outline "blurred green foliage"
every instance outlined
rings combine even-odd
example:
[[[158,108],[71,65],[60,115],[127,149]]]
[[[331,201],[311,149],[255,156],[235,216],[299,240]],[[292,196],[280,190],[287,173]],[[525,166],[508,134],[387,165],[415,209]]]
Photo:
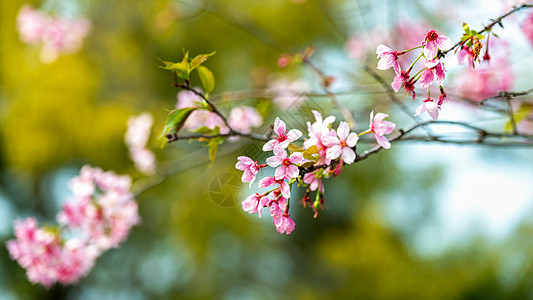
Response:
[[[241,176],[234,168],[235,158],[249,146],[249,140],[221,145],[215,164],[210,168],[206,149],[197,142],[177,143],[155,153],[162,160],[161,171],[171,176],[144,182],[155,186],[138,196],[143,223],[134,229],[129,239],[121,248],[110,251],[99,259],[93,271],[76,286],[56,286],[47,291],[28,282],[22,269],[10,260],[4,246],[0,248],[0,299],[367,299],[532,299],[531,224],[525,224],[502,245],[494,246],[478,241],[436,257],[420,256],[410,242],[410,236],[433,220],[433,195],[429,192],[442,175],[437,165],[407,175],[391,154],[384,152],[368,160],[346,168],[341,177],[326,183],[326,209],[314,220],[311,211],[296,205],[304,191],[296,191],[291,209],[297,225],[291,236],[280,236],[265,216],[261,221],[243,212],[238,201],[231,207],[218,207],[210,198],[208,185],[218,174],[229,173]],[[123,141],[127,118],[132,114],[147,110],[156,116],[155,136],[161,129],[168,110],[174,107],[177,90],[171,87],[172,77],[158,68],[157,57],[178,62],[184,48],[193,53],[218,52],[206,64],[218,80],[212,95],[230,90],[265,88],[265,77],[279,70],[275,63],[281,53],[300,51],[310,44],[318,45],[318,57],[323,50],[342,50],[350,30],[342,13],[356,4],[368,10],[368,2],[271,0],[267,1],[224,0],[184,1],[155,0],[70,1],[93,22],[93,29],[80,53],[61,56],[55,63],[43,64],[38,60],[38,49],[19,42],[14,20],[23,2],[2,0],[0,6],[0,199],[8,204],[12,218],[32,215],[51,222],[64,199],[51,192],[50,177],[61,184],[65,196],[67,176],[60,177],[64,169],[71,177],[84,162],[139,177],[132,168]],[[421,208],[411,217],[414,221],[400,230],[387,223],[384,212],[391,194],[405,200],[404,205]],[[361,128],[367,125],[368,111],[360,112]],[[13,237],[11,231],[1,231],[1,243]],[[291,76],[300,75],[302,71],[295,68],[286,72]],[[369,95],[365,102],[379,101],[380,96]],[[418,191],[421,180],[426,190]],[[255,105],[256,99],[245,100]]]

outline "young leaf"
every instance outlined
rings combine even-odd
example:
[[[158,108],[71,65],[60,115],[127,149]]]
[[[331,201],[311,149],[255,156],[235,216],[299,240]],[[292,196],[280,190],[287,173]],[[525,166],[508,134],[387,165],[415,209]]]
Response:
[[[318,149],[316,145],[314,145],[310,147],[303,153],[303,157],[309,160],[317,160],[318,158]]]
[[[465,33],[469,33],[470,31],[468,24],[464,23],[463,24],[463,28],[465,32]]]
[[[216,53],[215,51],[208,54],[204,54],[198,55],[192,59],[190,66],[191,66],[191,70],[193,70],[199,66],[204,62],[210,57],[214,55]]]
[[[298,152],[305,152],[306,150],[293,143],[290,143],[288,146],[288,148],[291,153]]]
[[[213,73],[207,68],[203,66],[198,66],[196,70],[197,70],[199,76],[203,87],[206,94],[210,93],[213,90],[215,86],[215,79]]]
[[[226,138],[224,137],[216,137],[218,138],[213,138],[208,142],[209,152],[209,158],[211,162],[211,165],[214,161],[217,153],[218,147],[218,145],[223,143]]]
[[[174,110],[169,113],[165,122],[165,125],[159,137],[160,138],[169,133],[173,133],[177,132],[181,129],[192,112],[198,108],[195,107],[186,107],[186,108]]]

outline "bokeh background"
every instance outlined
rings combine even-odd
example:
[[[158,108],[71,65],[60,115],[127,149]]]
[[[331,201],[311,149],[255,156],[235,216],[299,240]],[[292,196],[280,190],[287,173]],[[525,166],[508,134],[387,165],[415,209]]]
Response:
[[[259,145],[243,139],[221,145],[215,164],[209,165],[207,148],[197,142],[179,142],[160,150],[158,137],[167,111],[175,106],[177,89],[173,88],[170,74],[158,68],[158,59],[181,61],[183,48],[194,54],[218,51],[205,65],[214,71],[217,82],[214,95],[238,91],[265,91],[274,80],[300,80],[309,86],[309,107],[338,115],[309,71],[299,67],[279,68],[276,61],[281,54],[300,52],[310,44],[316,47],[315,64],[337,79],[332,88],[353,112],[360,130],[366,129],[370,110],[387,111],[400,129],[410,126],[411,119],[389,103],[381,86],[361,70],[363,65],[376,66],[375,47],[385,40],[392,48],[408,39],[397,30],[404,23],[421,43],[427,30],[434,28],[458,41],[464,20],[477,29],[518,2],[506,1],[373,1],[269,0],[265,1],[215,0],[174,1],[162,0],[80,0],[20,1],[0,0],[0,245],[13,237],[13,219],[35,215],[41,223],[52,222],[70,192],[66,185],[84,163],[132,176],[143,224],[134,228],[122,247],[109,251],[99,258],[92,272],[75,286],[55,286],[48,290],[28,282],[23,269],[10,259],[4,246],[0,246],[0,299],[528,299],[533,298],[533,224],[531,220],[533,204],[533,152],[528,148],[502,148],[406,143],[397,143],[367,160],[345,168],[341,177],[326,181],[326,209],[314,220],[312,211],[296,204],[303,195],[302,189],[293,191],[291,214],[297,225],[291,236],[279,235],[267,216],[260,219],[241,210],[240,201],[253,190],[231,181],[221,189],[232,203],[222,205],[213,199],[213,180],[241,175],[234,167],[238,155],[246,154],[264,159]],[[83,15],[92,21],[92,29],[79,53],[62,55],[52,63],[40,62],[38,47],[21,43],[16,27],[16,15],[24,3],[67,17]],[[150,144],[159,160],[158,175],[145,177],[134,169],[123,141],[128,117],[143,111],[150,111],[156,119]],[[514,73],[513,90],[531,89],[532,48],[521,35],[519,26],[527,12],[522,12],[506,21],[498,33],[511,47],[508,64]],[[304,130],[305,109],[295,113],[278,109],[269,98],[229,94],[215,99],[225,113],[236,103],[257,106],[266,121],[260,132],[264,132],[278,115],[291,126]],[[507,119],[499,114],[481,112],[457,98],[443,109],[441,118],[474,121],[479,125],[503,131]],[[452,57],[447,64],[450,74],[448,93],[457,95],[452,82],[466,67],[455,66]],[[401,99],[413,109],[419,104],[400,94]],[[386,80],[392,80],[393,72],[379,72]],[[363,45],[355,50],[349,46],[354,39]]]

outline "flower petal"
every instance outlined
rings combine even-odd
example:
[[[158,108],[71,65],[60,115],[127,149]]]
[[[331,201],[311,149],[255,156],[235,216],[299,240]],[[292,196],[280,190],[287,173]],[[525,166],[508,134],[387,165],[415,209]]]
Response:
[[[346,164],[350,164],[353,163],[356,157],[355,153],[351,148],[345,147],[342,151],[342,159]]]

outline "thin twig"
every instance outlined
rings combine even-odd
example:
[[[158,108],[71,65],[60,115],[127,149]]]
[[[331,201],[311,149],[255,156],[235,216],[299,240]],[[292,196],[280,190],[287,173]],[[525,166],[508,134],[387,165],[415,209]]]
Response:
[[[516,12],[522,9],[523,8],[529,8],[533,7],[533,4],[521,4],[523,5],[513,7],[513,9],[501,16],[496,19],[492,20],[492,22],[485,26],[482,30],[478,31],[478,34],[481,34],[487,31],[490,31],[494,25],[499,24],[503,29],[502,21],[503,19]],[[453,45],[450,49],[444,51],[440,51],[439,53],[439,57],[443,57],[449,52],[455,49],[463,43],[463,41],[458,41],[457,43]]]
[[[350,111],[337,99],[336,94],[331,91],[328,84],[329,77],[316,66],[307,58],[304,58],[303,63],[310,68],[313,72],[319,79],[323,90],[328,96],[334,105],[338,108],[351,129],[355,129],[356,124],[354,119]]]

